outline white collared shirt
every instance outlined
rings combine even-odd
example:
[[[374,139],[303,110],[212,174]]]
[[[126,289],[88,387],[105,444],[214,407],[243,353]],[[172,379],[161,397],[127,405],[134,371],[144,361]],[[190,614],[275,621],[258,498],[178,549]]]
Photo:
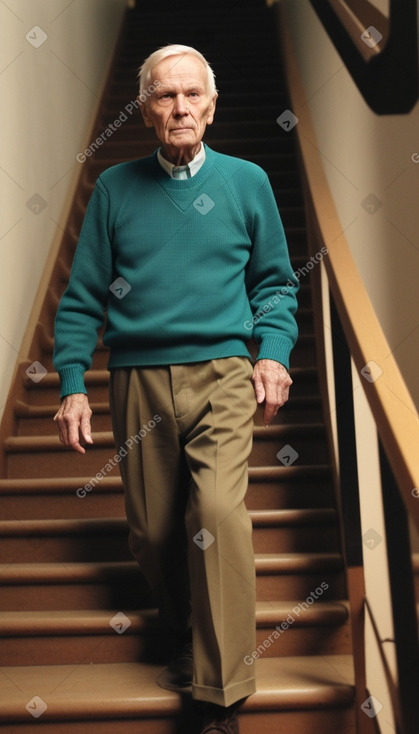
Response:
[[[205,147],[201,141],[201,145],[200,149],[194,158],[188,164],[190,172],[190,176],[192,177],[196,174],[203,164],[206,158]],[[160,164],[167,173],[173,178],[172,171],[176,166],[165,159],[162,154],[160,147],[156,155]]]

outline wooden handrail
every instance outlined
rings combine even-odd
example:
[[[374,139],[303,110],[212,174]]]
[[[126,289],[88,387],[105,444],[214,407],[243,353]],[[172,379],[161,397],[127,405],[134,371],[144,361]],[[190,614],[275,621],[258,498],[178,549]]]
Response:
[[[416,0],[389,0],[389,11],[385,15],[371,3],[366,0],[309,0],[317,14],[352,78],[368,105],[378,114],[406,113],[412,110],[418,99],[419,76],[418,71],[418,50],[417,5]]]
[[[315,240],[328,248],[328,255],[322,259],[327,272],[331,290],[354,362],[359,372],[372,360],[383,370],[381,376],[373,382],[361,379],[379,434],[407,510],[419,531],[419,500],[414,491],[419,488],[419,420],[418,413],[381,327],[353,258],[338,215],[327,180],[316,141],[316,137],[298,70],[290,36],[284,16],[281,31],[284,57],[286,61],[289,90],[294,114],[300,119],[296,129],[306,186],[306,194],[312,206],[316,229]]]

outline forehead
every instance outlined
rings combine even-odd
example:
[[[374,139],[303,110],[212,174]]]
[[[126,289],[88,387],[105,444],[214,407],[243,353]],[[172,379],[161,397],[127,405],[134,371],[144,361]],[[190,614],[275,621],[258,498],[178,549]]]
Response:
[[[191,54],[169,56],[154,66],[152,70],[152,78],[163,84],[199,83],[206,87],[207,77],[207,70],[203,62],[198,58]]]

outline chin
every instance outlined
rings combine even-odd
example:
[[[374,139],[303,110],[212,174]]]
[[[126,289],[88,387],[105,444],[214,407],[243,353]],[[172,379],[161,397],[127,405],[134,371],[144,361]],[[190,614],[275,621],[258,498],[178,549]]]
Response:
[[[190,144],[193,145],[197,143],[195,136],[185,133],[181,133],[183,134],[176,134],[172,137],[170,142],[175,145],[179,140],[186,141]]]

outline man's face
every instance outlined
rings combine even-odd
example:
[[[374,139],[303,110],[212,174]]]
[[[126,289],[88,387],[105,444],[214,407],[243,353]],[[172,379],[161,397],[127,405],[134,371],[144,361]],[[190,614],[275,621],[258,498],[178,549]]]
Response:
[[[162,152],[168,160],[177,165],[189,163],[198,151],[207,125],[212,123],[214,114],[217,95],[211,96],[208,91],[206,66],[198,58],[190,54],[169,56],[157,64],[152,71],[153,84],[157,80],[156,90],[140,107],[146,126],[154,128],[162,147]]]

